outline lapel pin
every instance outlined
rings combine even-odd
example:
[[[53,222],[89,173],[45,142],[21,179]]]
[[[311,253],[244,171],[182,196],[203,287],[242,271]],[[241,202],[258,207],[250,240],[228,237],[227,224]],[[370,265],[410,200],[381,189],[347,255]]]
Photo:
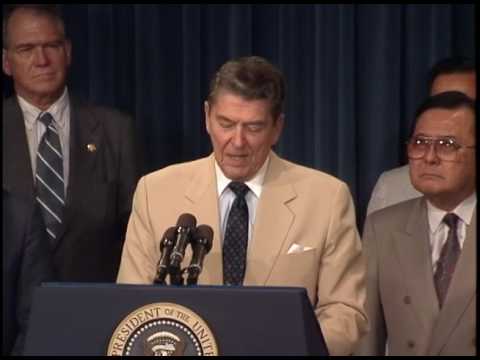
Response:
[[[95,144],[87,144],[87,149],[88,151],[93,153],[94,152],[96,151],[96,147]]]

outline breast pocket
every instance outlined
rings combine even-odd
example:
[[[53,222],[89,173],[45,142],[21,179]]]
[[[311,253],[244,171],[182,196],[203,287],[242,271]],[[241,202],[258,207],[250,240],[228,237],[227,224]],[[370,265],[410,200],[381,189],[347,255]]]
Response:
[[[307,290],[316,288],[316,283],[318,278],[319,262],[315,248],[297,253],[280,255],[275,263],[268,281],[268,285],[283,286],[297,286],[307,288]]]

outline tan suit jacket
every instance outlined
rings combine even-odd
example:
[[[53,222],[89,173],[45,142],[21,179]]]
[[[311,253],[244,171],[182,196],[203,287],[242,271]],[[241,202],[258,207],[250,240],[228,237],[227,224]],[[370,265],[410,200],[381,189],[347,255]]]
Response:
[[[383,355],[385,351],[385,344],[388,340],[388,351],[390,355],[475,355],[475,344],[476,312],[476,208],[467,230],[466,237],[443,307],[439,308],[437,295],[434,286],[426,202],[423,197],[401,203],[374,213],[368,217],[363,239],[368,263],[367,282],[367,312],[370,322],[371,330],[361,342],[358,355]]]
[[[257,209],[252,246],[248,248],[246,272],[244,285],[289,286],[305,287],[313,305],[330,353],[335,355],[352,353],[355,345],[366,330],[367,322],[364,312],[366,267],[361,250],[361,244],[356,227],[353,203],[347,186],[333,177],[318,171],[299,166],[281,159],[272,152],[270,161]],[[140,181],[135,194],[132,214],[130,218],[117,281],[121,283],[149,284],[153,282],[160,254],[159,242],[166,229],[175,224],[179,215],[183,213],[192,213],[197,219],[197,223],[211,225],[214,231],[213,246],[205,261],[199,284],[219,285],[223,283],[221,246],[217,189],[213,155],[206,158],[183,164],[171,166],[143,177]],[[294,242],[307,250],[296,253],[286,254]],[[191,256],[189,247],[183,264],[188,264]]]

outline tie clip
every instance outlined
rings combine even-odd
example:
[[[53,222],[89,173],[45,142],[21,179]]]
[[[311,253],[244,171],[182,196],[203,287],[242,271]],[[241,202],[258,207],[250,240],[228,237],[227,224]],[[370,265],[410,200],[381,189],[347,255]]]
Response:
[[[88,151],[93,153],[94,152],[96,151],[96,147],[95,144],[87,144],[87,149]]]

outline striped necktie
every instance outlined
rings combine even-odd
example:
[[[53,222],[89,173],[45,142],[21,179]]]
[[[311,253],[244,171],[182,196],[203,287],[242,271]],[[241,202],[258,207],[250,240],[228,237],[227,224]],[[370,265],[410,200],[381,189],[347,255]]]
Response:
[[[65,204],[63,168],[63,159],[59,135],[51,114],[47,112],[42,114],[39,120],[45,125],[46,130],[40,142],[37,153],[36,172],[36,200],[39,204],[44,220],[48,236],[53,244],[56,240],[62,226],[64,208]]]

